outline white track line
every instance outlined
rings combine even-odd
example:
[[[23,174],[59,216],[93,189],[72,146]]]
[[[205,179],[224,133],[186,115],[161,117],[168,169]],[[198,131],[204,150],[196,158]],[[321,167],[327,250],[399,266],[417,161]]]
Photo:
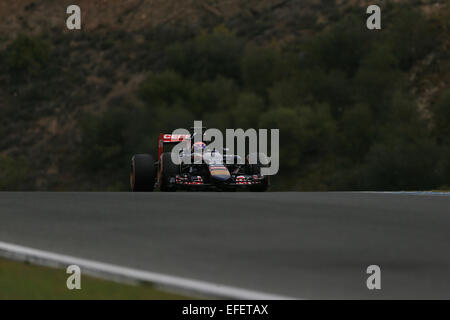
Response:
[[[178,289],[219,298],[251,300],[289,300],[295,298],[270,294],[238,288],[185,278],[140,270],[99,262],[84,259],[21,246],[0,241],[0,256],[17,260],[48,266],[65,268],[69,265],[78,265],[84,273],[97,275],[118,280],[128,280],[146,282],[170,288]]]
[[[354,192],[357,193],[363,193],[382,194],[389,194],[408,195],[431,196],[450,196],[450,192],[427,191],[362,191],[360,192]]]

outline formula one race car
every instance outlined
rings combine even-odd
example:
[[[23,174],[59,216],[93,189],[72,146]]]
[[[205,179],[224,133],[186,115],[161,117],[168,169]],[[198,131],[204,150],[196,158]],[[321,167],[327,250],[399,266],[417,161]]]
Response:
[[[150,154],[137,154],[132,157],[130,178],[131,190],[135,192],[149,192],[157,188],[161,191],[192,190],[204,190],[235,191],[239,189],[254,191],[266,191],[269,186],[269,176],[261,175],[261,168],[268,165],[267,157],[262,153],[248,155],[243,163],[239,164],[240,156],[223,154],[227,149],[219,151],[215,149],[211,150],[207,148],[204,142],[194,142],[190,150],[181,150],[178,154],[180,165],[172,162],[172,152],[166,150],[172,146],[186,140],[194,141],[194,135],[182,135],[160,134],[158,142],[158,162]],[[266,159],[263,161],[252,161],[248,161],[252,157],[256,159]],[[234,160],[232,164],[227,163],[230,156]]]

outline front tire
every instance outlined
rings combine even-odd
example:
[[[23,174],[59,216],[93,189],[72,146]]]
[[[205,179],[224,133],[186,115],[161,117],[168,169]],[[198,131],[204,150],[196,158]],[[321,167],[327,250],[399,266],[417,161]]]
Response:
[[[136,192],[152,192],[154,188],[156,173],[153,156],[146,154],[137,154],[132,157],[131,164],[130,183],[131,187],[131,191]]]
[[[247,165],[249,166],[250,172],[251,174],[256,175],[261,175],[261,168],[267,167],[268,163],[268,160],[266,155],[262,153],[255,153],[257,154],[252,154],[248,155],[247,160]],[[263,192],[267,191],[270,185],[269,176],[264,176],[262,181],[261,184],[256,185],[252,185],[249,187],[250,191],[259,192]],[[257,161],[257,163],[251,164],[249,159],[253,159],[253,161]],[[265,164],[261,163],[260,159],[264,159]]]

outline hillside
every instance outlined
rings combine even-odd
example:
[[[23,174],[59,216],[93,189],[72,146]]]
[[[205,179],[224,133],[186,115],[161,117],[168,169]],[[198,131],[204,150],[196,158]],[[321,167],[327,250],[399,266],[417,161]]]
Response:
[[[411,117],[383,118],[376,105],[383,102],[386,106],[406,104],[414,105],[430,132],[427,139],[414,144],[413,156],[428,150],[439,159],[439,166],[433,169],[436,175],[445,177],[450,168],[440,157],[447,151],[445,134],[449,123],[435,120],[437,110],[446,109],[445,89],[450,81],[449,38],[449,6],[443,1],[416,1],[408,10],[420,12],[419,23],[407,20],[418,16],[405,9],[407,1],[384,1],[383,16],[387,31],[375,36],[364,31],[366,1],[296,0],[187,0],[76,1],[82,9],[83,31],[71,32],[65,29],[65,7],[75,2],[63,0],[19,0],[0,4],[0,40],[0,131],[2,138],[0,142],[0,190],[126,190],[129,154],[156,148],[155,136],[160,129],[173,129],[200,117],[209,120],[209,124],[251,126],[273,125],[283,128],[293,109],[299,121],[285,128],[285,132],[302,132],[320,122],[323,126],[302,135],[300,145],[285,145],[305,166],[288,181],[275,180],[277,189],[321,190],[359,188],[380,188],[390,184],[395,188],[437,187],[447,184],[445,179],[403,180],[373,182],[362,173],[373,169],[364,167],[391,146],[380,143],[389,121],[415,122]],[[354,143],[369,144],[355,155],[342,140],[347,138],[340,129],[345,124],[349,135],[364,137],[366,132],[359,131],[351,117],[364,117],[370,108],[376,128],[366,139]],[[287,172],[299,166],[285,150],[285,162],[280,177],[292,176]],[[428,163],[420,162],[409,170],[424,170],[421,175],[426,176]],[[378,40],[390,49],[373,54]],[[395,91],[388,93],[390,81],[400,84]],[[330,153],[326,143],[340,147]],[[306,62],[300,58],[306,53],[313,57]],[[380,93],[386,91],[385,103]],[[280,123],[270,122],[278,117]],[[393,62],[385,61],[392,55]]]

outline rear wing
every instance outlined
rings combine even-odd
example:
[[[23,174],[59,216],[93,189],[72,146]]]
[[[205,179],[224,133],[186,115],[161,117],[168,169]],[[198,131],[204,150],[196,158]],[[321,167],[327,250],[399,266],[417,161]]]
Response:
[[[164,145],[167,144],[177,143],[190,139],[190,135],[176,135],[160,133],[158,140],[158,161],[161,157],[161,155],[164,151]]]

